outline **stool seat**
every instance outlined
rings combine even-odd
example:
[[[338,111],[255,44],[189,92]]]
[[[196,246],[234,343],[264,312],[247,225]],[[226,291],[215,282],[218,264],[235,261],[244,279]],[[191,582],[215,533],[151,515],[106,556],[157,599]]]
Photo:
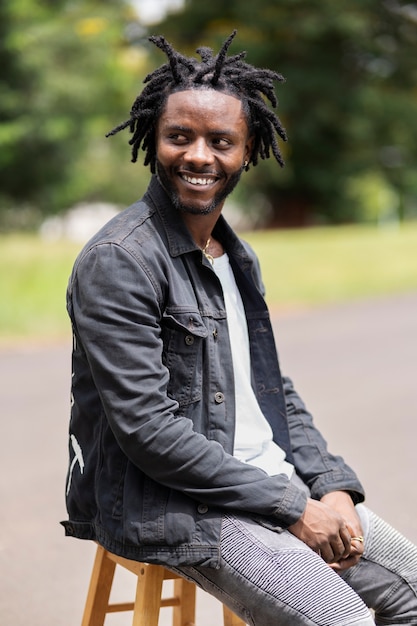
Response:
[[[174,573],[162,566],[144,563],[124,558],[109,552],[99,545],[97,549],[82,621],[82,626],[104,626],[106,614],[125,611],[133,611],[133,617],[132,626],[158,626],[160,607],[173,607],[173,617],[172,626],[195,626],[196,588],[195,584]],[[109,604],[110,594],[117,565],[126,569],[137,576],[136,595],[135,600],[130,602]],[[223,604],[223,612],[224,626],[246,626],[244,622],[227,607]],[[162,599],[162,586],[164,580],[174,580],[174,592],[172,597]]]

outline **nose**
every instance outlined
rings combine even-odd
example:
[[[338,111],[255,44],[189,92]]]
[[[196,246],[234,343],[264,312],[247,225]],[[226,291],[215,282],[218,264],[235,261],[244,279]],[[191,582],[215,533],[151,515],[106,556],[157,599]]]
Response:
[[[200,167],[213,164],[214,158],[212,151],[205,138],[201,137],[193,140],[189,145],[186,152],[185,156],[185,160],[188,164],[196,167]]]

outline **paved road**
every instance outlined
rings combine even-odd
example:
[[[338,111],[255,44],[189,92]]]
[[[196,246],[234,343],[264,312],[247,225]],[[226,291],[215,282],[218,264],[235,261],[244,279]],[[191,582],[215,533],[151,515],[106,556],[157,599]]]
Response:
[[[359,473],[368,491],[368,504],[413,540],[417,542],[417,501],[415,483],[417,464],[416,440],[417,426],[417,293],[392,299],[383,299],[289,315],[274,314],[274,322],[283,370],[293,378],[299,391],[325,434],[331,448],[344,456]],[[0,350],[0,440],[1,444],[0,499],[0,625],[8,626],[79,626],[94,552],[93,546],[88,543],[65,538],[58,522],[65,517],[64,498],[70,370],[68,342],[61,345],[24,347]],[[220,607],[210,598],[200,595],[198,626],[215,626],[220,623]],[[117,597],[122,598],[124,588],[133,589],[131,576],[126,574],[116,584]],[[114,626],[130,623],[128,616],[111,616],[107,624]],[[161,620],[161,626],[169,623],[166,609]]]

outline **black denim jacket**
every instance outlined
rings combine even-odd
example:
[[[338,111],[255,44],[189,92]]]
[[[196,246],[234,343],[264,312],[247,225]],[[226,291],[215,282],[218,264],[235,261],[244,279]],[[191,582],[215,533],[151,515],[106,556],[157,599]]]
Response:
[[[227,321],[221,286],[207,259],[202,255],[155,177],[143,199],[110,221],[85,247],[77,259],[68,287],[67,304],[74,335],[69,470],[67,480],[68,521],[63,522],[67,535],[96,540],[115,553],[138,560],[175,565],[196,564],[218,567],[220,561],[219,542],[222,512],[245,512],[279,528],[295,523],[305,508],[306,496],[283,475],[269,477],[260,469],[240,462],[232,456],[235,424],[234,384]],[[363,500],[363,490],[354,473],[340,458],[331,455],[289,379],[281,379],[269,316],[262,294],[262,286],[257,259],[247,244],[239,240],[221,216],[213,234],[226,248],[245,306],[250,342],[253,385],[258,401],[274,432],[274,437],[316,498],[335,489],[349,490],[356,501]]]

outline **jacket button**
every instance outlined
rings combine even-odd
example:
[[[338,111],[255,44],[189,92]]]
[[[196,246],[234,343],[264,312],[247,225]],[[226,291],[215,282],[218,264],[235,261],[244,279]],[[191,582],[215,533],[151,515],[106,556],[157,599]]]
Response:
[[[186,335],[185,340],[186,345],[190,346],[193,345],[194,341],[194,337],[191,335]]]
[[[221,392],[216,392],[214,398],[215,398],[215,402],[219,404],[224,402],[225,398],[224,394]]]
[[[197,508],[198,513],[203,514],[207,513],[209,509],[208,505],[204,504],[199,504]]]

